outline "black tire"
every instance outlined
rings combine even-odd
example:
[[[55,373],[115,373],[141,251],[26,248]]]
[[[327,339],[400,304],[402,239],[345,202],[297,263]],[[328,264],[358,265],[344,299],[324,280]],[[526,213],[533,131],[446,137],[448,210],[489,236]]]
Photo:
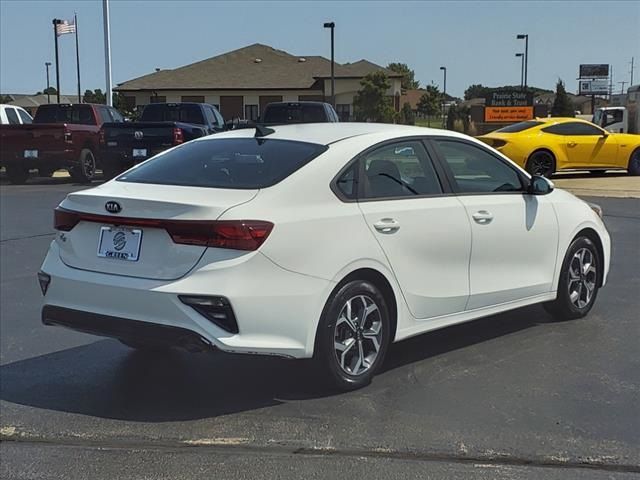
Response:
[[[7,176],[11,184],[25,184],[29,176],[29,170],[19,165],[9,165],[5,167]]]
[[[92,151],[88,148],[83,148],[79,157],[79,164],[70,169],[70,174],[73,180],[80,183],[87,183],[92,181],[96,174],[96,158]]]
[[[146,352],[162,352],[167,350],[171,347],[167,344],[148,342],[134,340],[128,339],[118,339],[120,342],[128,347],[139,351]]]
[[[629,174],[635,176],[640,175],[640,148],[637,148],[632,154],[629,160],[628,167],[627,169]]]
[[[542,175],[549,179],[555,172],[556,164],[554,155],[550,152],[545,150],[540,150],[533,153],[529,158],[526,164],[525,169],[532,175]]]
[[[51,168],[46,168],[42,167],[44,168],[38,168],[38,176],[41,177],[50,178],[56,170]]]
[[[317,333],[314,356],[314,362],[328,386],[342,391],[358,389],[369,384],[384,360],[391,338],[391,324],[387,300],[376,286],[369,281],[355,280],[344,285],[327,301],[320,320]],[[344,348],[339,360],[336,345],[340,342]],[[347,303],[351,304],[351,319],[347,320]],[[369,313],[363,316],[365,309],[370,309]]]
[[[582,236],[574,240],[567,251],[560,274],[556,300],[543,304],[544,308],[557,320],[577,319],[586,316],[593,306],[595,302],[599,288],[599,277],[602,264],[596,245],[589,238]],[[584,274],[583,268],[576,268],[581,265],[580,260],[575,256],[584,251],[589,252],[591,265],[595,267],[595,271]],[[577,300],[571,298],[574,293],[578,294]],[[589,260],[585,254],[585,263]],[[592,290],[587,286],[592,284]]]

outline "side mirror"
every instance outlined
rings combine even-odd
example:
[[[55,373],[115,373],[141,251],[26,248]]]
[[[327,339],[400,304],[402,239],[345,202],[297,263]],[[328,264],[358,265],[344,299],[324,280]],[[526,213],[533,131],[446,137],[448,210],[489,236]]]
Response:
[[[554,184],[550,180],[543,176],[537,175],[533,175],[530,180],[528,188],[528,193],[534,195],[545,195],[551,193],[554,189]]]

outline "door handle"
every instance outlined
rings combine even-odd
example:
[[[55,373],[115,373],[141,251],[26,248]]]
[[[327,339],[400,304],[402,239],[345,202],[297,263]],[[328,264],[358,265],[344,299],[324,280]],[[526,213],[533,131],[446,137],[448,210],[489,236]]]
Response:
[[[394,233],[399,230],[400,226],[399,222],[394,219],[390,218],[384,218],[374,224],[374,227],[378,232],[387,234]]]
[[[476,223],[482,224],[486,224],[490,223],[493,219],[493,215],[489,212],[485,210],[480,210],[472,215],[472,217]]]
[[[573,141],[571,141],[566,144],[570,147],[574,147],[578,144],[577,143]]]

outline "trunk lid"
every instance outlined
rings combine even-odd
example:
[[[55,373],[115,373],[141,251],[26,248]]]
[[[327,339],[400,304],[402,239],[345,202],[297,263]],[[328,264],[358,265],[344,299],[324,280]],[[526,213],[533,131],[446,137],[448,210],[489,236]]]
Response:
[[[151,226],[118,226],[122,219],[144,219],[210,221],[216,220],[229,208],[252,200],[259,190],[240,190],[144,184],[112,181],[93,189],[71,193],[59,206],[64,209],[99,216],[100,221],[82,220],[70,231],[60,233],[56,239],[59,246],[61,260],[70,267],[97,272],[127,276],[163,280],[170,280],[182,277],[196,265],[206,250],[206,246],[176,244],[165,229]],[[103,256],[111,242],[115,245],[114,235],[120,231],[124,233],[122,253],[136,251],[138,257],[135,261]],[[120,209],[120,213],[111,213],[106,208],[107,202],[116,202]],[[238,255],[236,251],[229,250],[219,253],[227,257]]]
[[[131,124],[108,124],[103,127],[104,133],[105,146],[107,149],[114,148],[118,149],[127,148],[141,148],[154,149],[171,147],[174,143],[174,127],[176,126],[174,122],[139,122]]]
[[[53,144],[64,142],[65,124],[24,124],[20,125],[3,125],[1,131],[2,149],[6,151],[29,150],[50,150]]]

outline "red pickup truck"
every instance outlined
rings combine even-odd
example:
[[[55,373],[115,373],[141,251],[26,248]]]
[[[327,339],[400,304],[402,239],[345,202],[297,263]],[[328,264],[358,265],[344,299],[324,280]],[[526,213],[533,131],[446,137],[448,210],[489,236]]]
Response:
[[[48,104],[39,107],[31,124],[0,126],[0,165],[5,167],[7,176],[12,183],[19,184],[26,182],[30,169],[38,169],[40,176],[49,176],[58,169],[67,169],[74,180],[80,182],[91,181],[100,165],[100,130],[103,123],[110,122],[124,122],[123,118],[118,111],[106,105],[84,104]]]

